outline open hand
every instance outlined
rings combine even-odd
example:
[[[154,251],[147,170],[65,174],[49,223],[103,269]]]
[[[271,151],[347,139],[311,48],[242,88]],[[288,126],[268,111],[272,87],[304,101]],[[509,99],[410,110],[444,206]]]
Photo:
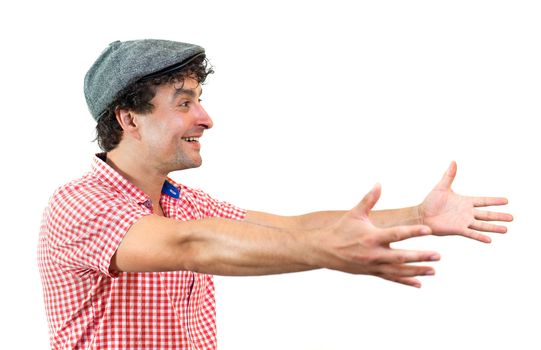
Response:
[[[507,228],[504,226],[488,223],[490,221],[498,221],[509,222],[514,219],[510,214],[488,211],[484,211],[477,209],[482,207],[504,205],[508,203],[507,198],[495,197],[476,197],[462,196],[457,194],[452,191],[451,186],[458,170],[455,162],[452,162],[442,179],[424,200],[419,209],[423,224],[427,225],[431,228],[434,235],[459,235],[487,243],[491,242],[490,237],[479,232],[507,233]]]
[[[323,266],[329,268],[351,273],[374,275],[392,281],[420,288],[420,282],[414,276],[434,275],[434,269],[428,266],[408,265],[408,263],[440,260],[439,254],[434,252],[392,249],[389,244],[418,236],[428,235],[431,231],[429,227],[422,225],[398,226],[383,228],[379,228],[373,225],[368,215],[381,195],[381,187],[377,184],[362,200],[356,207],[344,214],[322,238],[319,242],[325,251],[326,260]]]

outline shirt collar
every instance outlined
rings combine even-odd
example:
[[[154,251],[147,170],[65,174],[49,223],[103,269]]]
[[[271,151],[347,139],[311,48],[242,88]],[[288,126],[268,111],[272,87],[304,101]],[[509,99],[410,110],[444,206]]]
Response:
[[[98,153],[93,157],[92,164],[92,174],[104,182],[134,198],[139,203],[143,203],[151,199],[148,195],[125,178],[106,163],[106,153]],[[162,189],[162,193],[174,198],[179,198],[181,191],[181,186],[169,178],[167,178]]]

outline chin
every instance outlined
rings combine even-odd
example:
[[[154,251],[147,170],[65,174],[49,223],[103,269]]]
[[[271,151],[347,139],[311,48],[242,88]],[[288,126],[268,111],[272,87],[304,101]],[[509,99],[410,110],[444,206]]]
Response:
[[[202,165],[202,161],[195,163],[190,166],[189,168],[197,168],[201,166]]]
[[[191,168],[197,168],[201,166],[202,164],[202,158],[199,157],[199,158],[193,160],[192,165],[191,163]]]
[[[183,162],[175,166],[175,170],[185,170],[189,169],[196,168],[200,167],[202,164],[202,160],[200,159],[198,160],[194,160],[190,162]]]

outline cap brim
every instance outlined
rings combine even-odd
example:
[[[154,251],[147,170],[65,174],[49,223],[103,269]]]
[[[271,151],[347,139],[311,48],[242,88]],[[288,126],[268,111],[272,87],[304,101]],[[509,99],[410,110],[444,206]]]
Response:
[[[204,52],[200,52],[180,62],[153,73],[147,75],[139,79],[139,81],[150,79],[169,73],[176,71],[181,69],[197,58],[201,56],[204,56],[205,54]]]

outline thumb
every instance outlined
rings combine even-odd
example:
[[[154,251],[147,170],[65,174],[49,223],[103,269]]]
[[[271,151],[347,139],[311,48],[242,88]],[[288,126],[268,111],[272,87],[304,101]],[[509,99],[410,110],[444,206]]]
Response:
[[[378,183],[372,188],[370,192],[368,192],[357,206],[352,209],[352,213],[355,217],[360,218],[368,217],[369,213],[375,205],[379,199],[381,194],[381,185]]]
[[[449,167],[443,177],[440,181],[436,187],[438,189],[450,189],[453,182],[455,178],[457,171],[457,165],[455,161],[452,161]]]

